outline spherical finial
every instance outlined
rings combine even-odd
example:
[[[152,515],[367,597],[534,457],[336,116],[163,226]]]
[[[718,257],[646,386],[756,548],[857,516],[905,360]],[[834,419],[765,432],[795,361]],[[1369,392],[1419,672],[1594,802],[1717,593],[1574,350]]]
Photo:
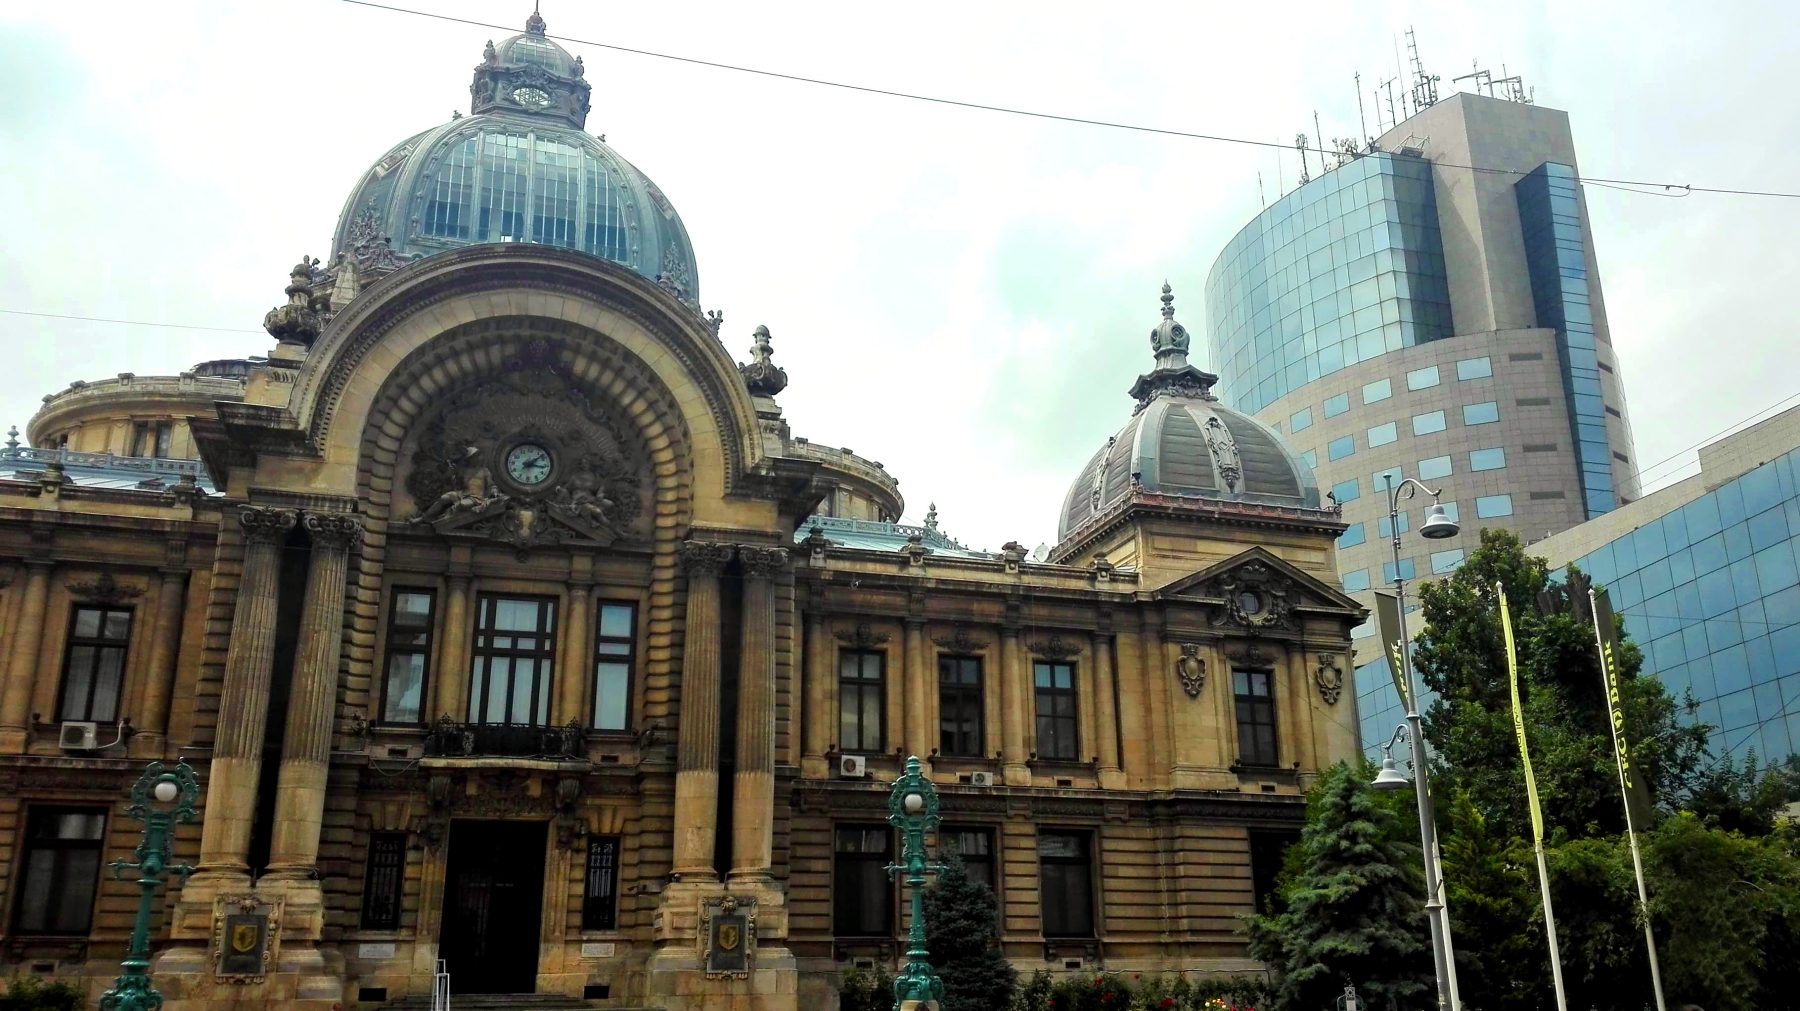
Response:
[[[10,449],[16,449],[20,444],[18,437],[19,431],[15,424],[8,429],[8,439],[5,446]]]
[[[528,19],[525,28],[527,33],[538,36],[544,36],[547,31],[547,25],[534,3],[534,10]]]
[[[158,802],[166,804],[174,801],[179,793],[178,784],[172,779],[165,778],[158,781],[153,788],[153,795]]]
[[[907,814],[916,816],[923,811],[925,804],[923,795],[917,792],[909,792],[903,799],[903,808]]]

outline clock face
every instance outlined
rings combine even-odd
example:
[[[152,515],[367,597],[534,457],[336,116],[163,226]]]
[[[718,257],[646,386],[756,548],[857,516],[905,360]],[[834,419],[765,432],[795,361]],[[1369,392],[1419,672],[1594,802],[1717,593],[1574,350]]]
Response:
[[[552,473],[553,461],[549,451],[540,445],[529,442],[522,442],[511,448],[505,456],[504,463],[506,474],[514,481],[523,487],[535,487],[547,481]]]
[[[514,101],[528,108],[541,110],[547,108],[551,103],[551,98],[548,93],[540,89],[532,87],[520,87],[512,90],[511,95]]]

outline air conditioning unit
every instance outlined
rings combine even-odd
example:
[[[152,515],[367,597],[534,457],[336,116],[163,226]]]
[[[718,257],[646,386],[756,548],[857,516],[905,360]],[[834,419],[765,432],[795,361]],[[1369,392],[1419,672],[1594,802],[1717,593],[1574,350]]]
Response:
[[[71,721],[60,724],[59,747],[66,750],[97,750],[99,746],[98,741],[98,726],[96,722],[78,721]]]
[[[990,787],[994,786],[994,777],[993,773],[985,771],[977,771],[970,773],[969,780],[970,785],[982,787]]]
[[[857,755],[841,755],[838,768],[840,778],[867,778],[867,761],[865,756]]]

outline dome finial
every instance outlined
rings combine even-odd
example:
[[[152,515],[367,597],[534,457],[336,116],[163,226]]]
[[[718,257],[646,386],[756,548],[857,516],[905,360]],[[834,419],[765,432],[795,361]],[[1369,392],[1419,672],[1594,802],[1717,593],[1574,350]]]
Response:
[[[1181,368],[1187,366],[1186,355],[1190,342],[1187,330],[1174,319],[1173,298],[1171,286],[1165,278],[1161,295],[1161,308],[1162,322],[1151,331],[1151,343],[1159,368]]]
[[[1165,278],[1160,295],[1162,320],[1151,330],[1150,339],[1155,359],[1155,369],[1139,378],[1130,393],[1138,402],[1138,411],[1144,410],[1153,396],[1164,393],[1197,396],[1211,400],[1210,388],[1217,378],[1192,366],[1187,357],[1191,340],[1188,330],[1174,318],[1172,285]]]
[[[1172,288],[1166,277],[1162,287],[1161,301],[1162,305],[1162,315],[1165,320],[1172,320],[1174,315]]]
[[[539,4],[534,1],[534,9],[532,14],[526,22],[525,29],[528,34],[539,36],[546,36],[547,26],[539,11]]]
[[[772,361],[771,333],[765,325],[758,325],[753,332],[752,361],[748,364],[742,364],[738,367],[752,395],[773,397],[786,387],[788,380],[784,369],[774,365]]]

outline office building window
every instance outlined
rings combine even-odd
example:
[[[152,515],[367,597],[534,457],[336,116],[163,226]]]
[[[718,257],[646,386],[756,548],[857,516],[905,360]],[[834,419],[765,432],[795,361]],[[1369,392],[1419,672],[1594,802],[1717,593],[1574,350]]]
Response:
[[[1328,460],[1333,461],[1339,460],[1354,454],[1355,450],[1354,436],[1343,436],[1328,443],[1327,450]]]
[[[1296,434],[1312,427],[1313,421],[1312,407],[1307,407],[1291,415],[1289,422],[1289,434]]]
[[[1392,536],[1394,532],[1393,527],[1397,525],[1399,532],[1404,533],[1408,531],[1410,527],[1408,512],[1401,511],[1396,514],[1397,524],[1390,524],[1389,518],[1385,516],[1379,518],[1378,527],[1381,537],[1388,538]]]
[[[1340,549],[1357,546],[1366,542],[1366,530],[1364,524],[1356,523],[1348,526],[1338,538],[1337,545]]]
[[[1511,494],[1498,495],[1478,497],[1476,501],[1477,518],[1495,518],[1513,515],[1513,507]]]
[[[885,652],[857,650],[839,650],[839,695],[840,723],[838,747],[841,751],[878,753],[884,751]]]
[[[78,606],[73,611],[66,645],[61,697],[57,710],[59,720],[110,723],[118,719],[119,702],[129,638],[132,614],[130,609]]]
[[[1459,509],[1457,503],[1453,501],[1445,501],[1440,503],[1443,507],[1447,516],[1451,521],[1460,523],[1460,518]]]
[[[1368,570],[1364,568],[1344,573],[1342,577],[1342,588],[1347,593],[1361,592],[1370,588],[1370,582]]]
[[[1478,472],[1502,469],[1506,466],[1505,452],[1503,448],[1493,448],[1471,451],[1469,455],[1470,470]]]
[[[1404,480],[1403,468],[1393,467],[1372,472],[1372,489],[1378,491],[1386,491],[1390,485],[1397,488]]]
[[[1369,428],[1366,433],[1368,446],[1372,448],[1392,443],[1397,440],[1397,426],[1395,422],[1389,422],[1381,425]]]
[[[840,937],[887,937],[893,934],[893,888],[886,869],[892,855],[891,832],[887,825],[839,825],[834,832],[833,919],[834,933]]]
[[[171,455],[172,431],[172,422],[138,422],[133,425],[132,443],[130,456],[139,457],[167,458]]]
[[[1393,562],[1384,563],[1383,568],[1384,581],[1388,583],[1394,582],[1396,578],[1411,580],[1416,577],[1416,568],[1415,559],[1401,559],[1397,569]]]
[[[945,826],[939,829],[939,843],[941,851],[954,854],[961,860],[969,877],[985,884],[991,889],[995,887],[996,881],[995,870],[994,833],[992,829],[954,826]]]
[[[400,928],[406,861],[406,832],[376,832],[371,835],[367,855],[360,927],[371,930],[396,930]]]
[[[598,618],[595,639],[595,668],[593,727],[601,730],[622,731],[628,728],[631,693],[635,663],[635,604],[602,601],[598,606]]]
[[[1386,400],[1392,396],[1392,387],[1390,379],[1382,379],[1362,386],[1362,402],[1366,405]]]
[[[1426,481],[1448,477],[1452,474],[1452,461],[1450,456],[1446,455],[1420,460],[1418,466],[1418,476],[1420,480]]]
[[[1444,431],[1447,426],[1445,412],[1440,410],[1412,416],[1411,420],[1414,436],[1420,436]]]
[[[1340,394],[1326,399],[1323,404],[1323,416],[1327,419],[1335,417],[1345,413],[1349,410],[1348,394]]]
[[[618,894],[619,890],[621,837],[615,836],[595,836],[589,838],[585,871],[582,913],[582,929],[588,931],[605,931],[617,929]]]
[[[1410,371],[1406,375],[1406,383],[1408,391],[1413,391],[1435,387],[1441,383],[1439,369],[1436,365]]]
[[[1358,479],[1352,478],[1334,485],[1330,493],[1334,500],[1341,505],[1360,498],[1360,485]]]
[[[1077,701],[1073,663],[1035,662],[1034,671],[1037,758],[1070,761],[1080,761],[1080,743],[1078,738]]]
[[[1278,764],[1276,741],[1275,707],[1272,692],[1273,672],[1258,670],[1233,670],[1234,697],[1240,764],[1247,766],[1272,767]]]
[[[981,658],[965,656],[940,656],[938,660],[940,703],[940,752],[949,756],[978,757],[983,756],[983,683]]]
[[[1488,356],[1459,360],[1456,364],[1457,379],[1461,381],[1492,377],[1491,363]]]
[[[1318,465],[1317,462],[1317,450],[1308,450],[1300,454],[1300,459],[1306,464],[1309,469],[1316,470]]]
[[[20,934],[87,935],[91,926],[101,862],[105,821],[105,809],[42,806],[29,810],[20,873],[13,900],[14,932]]]
[[[1089,857],[1091,837],[1087,832],[1041,831],[1038,837],[1040,868],[1040,891],[1044,937],[1094,937],[1092,878],[1093,867]]]
[[[386,635],[381,718],[385,723],[414,724],[422,722],[433,626],[434,596],[430,590],[396,588],[391,595],[389,619]]]
[[[1457,568],[1463,561],[1465,557],[1464,549],[1458,548],[1437,552],[1433,552],[1430,556],[1430,565],[1432,574],[1442,574],[1450,572]]]
[[[555,601],[546,599],[483,596],[479,600],[470,692],[470,717],[473,722],[545,725],[549,722],[555,648]]]
[[[1497,402],[1490,401],[1481,403],[1465,405],[1462,409],[1464,425],[1471,426],[1498,422],[1499,418]]]

